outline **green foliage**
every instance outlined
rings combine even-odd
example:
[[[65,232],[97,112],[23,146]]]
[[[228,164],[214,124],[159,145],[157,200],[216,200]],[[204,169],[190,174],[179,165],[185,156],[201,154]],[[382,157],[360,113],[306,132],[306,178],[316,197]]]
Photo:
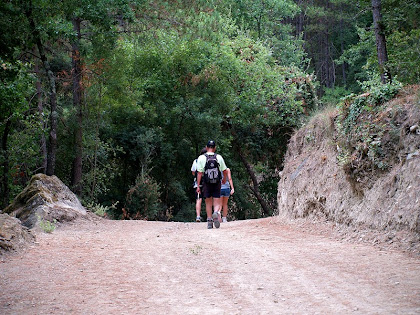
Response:
[[[391,69],[391,73],[404,83],[415,84],[420,82],[420,64],[419,60],[420,52],[420,28],[407,31],[394,31],[388,38],[389,61],[388,65]]]
[[[30,65],[18,61],[13,63],[5,61],[0,57],[0,121],[3,127],[6,119],[18,119],[22,117],[23,113],[29,109],[29,104],[27,101],[27,97],[29,97],[33,91],[33,77],[29,72]]]
[[[249,189],[249,176],[238,154],[238,143],[242,144],[244,154],[261,180],[260,191],[272,208],[276,207],[275,177],[266,176],[281,167],[281,159],[291,129],[300,123],[301,115],[317,107],[316,95],[311,78],[298,69],[305,57],[302,40],[294,40],[286,20],[296,14],[298,8],[292,0],[275,0],[267,2],[207,1],[148,2],[142,1],[63,1],[54,6],[51,1],[35,0],[31,2],[23,1],[21,8],[16,1],[9,1],[4,15],[16,22],[21,19],[22,36],[16,41],[9,35],[1,38],[2,42],[14,42],[3,52],[11,59],[15,50],[27,58],[39,52],[23,55],[22,50],[33,47],[38,30],[43,44],[48,43],[47,56],[57,83],[58,122],[56,174],[70,186],[75,150],[74,131],[83,127],[83,159],[82,192],[79,197],[93,208],[112,217],[187,220],[194,218],[190,168],[192,161],[210,137],[217,140],[219,151],[233,170],[240,189],[233,203],[236,218],[261,217],[260,206]],[[43,132],[49,131],[43,124],[49,120],[28,115],[11,134],[10,140],[14,147],[22,139],[10,158],[20,171],[23,164],[27,175],[35,171],[40,162],[38,144]],[[78,125],[72,98],[72,67],[67,48],[75,41],[80,47],[82,68],[83,126]],[[50,113],[47,102],[48,80],[42,70],[35,73],[40,85],[45,114]],[[72,21],[81,18],[83,37],[77,38]],[[119,207],[107,208],[118,200]],[[29,99],[22,93],[22,104]],[[16,107],[12,113],[21,112]],[[26,158],[26,165],[19,156]]]
[[[219,139],[219,150],[231,166],[238,157],[230,153],[234,141],[241,141],[250,153],[251,162],[267,158],[267,151],[272,150],[269,167],[279,167],[279,151],[283,151],[288,136],[281,137],[282,129],[297,125],[303,111],[316,107],[316,98],[310,78],[293,69],[278,66],[267,47],[243,34],[230,38],[226,34],[222,43],[207,42],[200,38],[184,37],[175,32],[159,30],[152,36],[133,37],[132,41],[124,41],[118,49],[117,59],[121,54],[127,57],[124,64],[126,71],[121,71],[121,64],[115,64],[120,80],[130,85],[120,85],[119,90],[125,90],[125,99],[137,103],[123,107],[114,107],[111,117],[120,131],[112,136],[126,153],[126,166],[136,174],[136,163],[152,168],[150,175],[161,183],[163,201],[177,221],[192,215],[186,193],[191,183],[187,171],[181,179],[172,179],[167,182],[166,176],[174,164],[187,170],[198,151],[210,138]],[[133,128],[131,113],[137,117],[136,123],[145,126]],[[112,70],[107,81],[114,82]],[[275,199],[274,193],[270,188],[270,195]],[[135,180],[127,177],[124,182]],[[124,115],[124,119],[120,120],[120,115]],[[235,138],[231,133],[234,128]]]
[[[364,94],[357,96],[353,94],[345,97],[339,106],[340,110],[340,129],[343,135],[345,135],[349,138],[352,138],[352,131],[359,127],[357,124],[358,119],[361,114],[366,112],[370,112],[396,95],[401,88],[401,84],[395,81],[393,83],[383,84],[380,83],[378,77],[376,80],[366,81],[362,83],[362,90],[369,91]]]
[[[39,223],[40,228],[46,233],[52,233],[56,228],[56,224],[57,222],[54,218],[53,222],[46,220],[45,220],[38,215],[37,216]]]
[[[387,33],[389,35],[396,31],[401,31],[406,32],[412,29],[418,28],[418,18],[420,14],[420,3],[415,0],[407,0],[403,1],[393,0],[382,0],[383,16],[384,19]]]
[[[0,152],[0,169],[2,178],[4,179],[1,183],[1,203],[8,204],[11,200],[25,185],[31,170],[37,168],[38,156],[38,152],[36,149],[35,135],[39,134],[39,126],[34,119],[35,116],[31,115],[28,100],[33,92],[33,77],[29,72],[29,65],[19,62],[12,63],[4,61],[0,55],[0,133],[2,140]],[[10,195],[5,194],[4,191],[10,191]]]
[[[163,209],[160,200],[160,185],[152,178],[148,175],[142,172],[137,178],[134,186],[130,188],[127,194],[125,207],[126,213],[127,218],[140,219],[153,220],[157,218],[161,213]]]
[[[86,207],[88,210],[101,217],[107,217],[109,212],[116,209],[116,205],[117,206],[119,202],[118,201],[116,202],[110,206],[106,206],[96,203],[96,204],[91,202],[86,205]]]
[[[339,107],[339,114],[336,121],[338,133],[337,143],[339,164],[343,166],[346,172],[355,184],[369,184],[369,179],[375,172],[379,172],[387,169],[392,161],[398,142],[399,136],[396,126],[388,112],[384,112],[383,104],[395,96],[401,88],[400,84],[395,82],[391,84],[380,84],[379,79],[375,81],[366,82],[363,87],[367,92],[359,96],[351,95],[345,97]]]
[[[337,62],[340,65],[344,63],[348,64],[350,67],[355,69],[353,84],[351,88],[356,92],[360,91],[360,87],[356,83],[356,81],[364,81],[369,79],[369,73],[375,72],[377,61],[375,39],[374,35],[373,30],[367,30],[363,28],[357,28],[357,33],[359,37],[358,42],[348,47],[338,59]]]
[[[321,99],[321,103],[328,106],[329,105],[338,105],[341,99],[350,94],[351,94],[350,91],[343,87],[337,87],[335,88],[325,88],[324,90],[325,94],[323,95]]]
[[[20,192],[26,185],[27,180],[37,171],[42,161],[42,156],[40,155],[39,140],[43,132],[38,113],[35,115],[25,115],[14,124],[14,127],[10,134],[8,139],[10,168],[9,173],[9,185],[13,196]]]
[[[418,58],[419,54],[420,36],[417,17],[420,13],[420,6],[417,1],[410,0],[406,1],[384,0],[382,3],[382,12],[389,60],[387,64],[391,71],[391,76],[398,78],[399,82],[412,84],[419,82],[419,65]],[[337,60],[338,65],[345,63],[350,66],[349,74],[354,78],[351,87],[356,93],[359,89],[353,84],[357,81],[371,80],[379,71],[378,65],[374,31],[373,27],[370,27],[371,19],[364,21],[362,20],[354,25],[357,31],[358,38],[351,43]],[[370,5],[370,2],[365,2],[366,6]]]
[[[82,180],[83,184],[83,199],[89,202],[94,202],[102,196],[106,195],[113,183],[113,179],[118,175],[117,154],[123,151],[121,148],[113,146],[111,140],[108,144],[97,137],[88,138],[89,134],[84,137],[84,171]]]
[[[241,26],[246,29],[250,30],[258,38],[262,39],[272,37],[275,32],[282,26],[281,23],[284,18],[294,16],[299,10],[297,5],[293,1],[285,0],[252,1],[248,0],[242,0],[240,1],[232,1],[231,5],[233,14],[238,21],[242,22]]]

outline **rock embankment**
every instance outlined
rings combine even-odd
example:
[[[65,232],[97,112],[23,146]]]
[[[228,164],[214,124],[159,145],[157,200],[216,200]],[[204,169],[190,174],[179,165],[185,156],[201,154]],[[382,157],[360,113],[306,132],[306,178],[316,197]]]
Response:
[[[381,125],[386,117],[387,124],[382,134],[375,134],[372,140],[381,143],[374,148],[379,152],[392,146],[392,150],[384,156],[389,164],[385,170],[374,169],[374,160],[367,153],[367,149],[363,148],[358,151],[353,147],[348,157],[347,168],[343,167],[342,154],[338,139],[338,110],[330,110],[317,115],[303,128],[297,131],[291,139],[285,159],[285,164],[278,187],[278,209],[280,216],[320,220],[331,222],[344,232],[354,234],[352,237],[375,243],[385,242],[392,243],[405,250],[420,252],[420,133],[418,129],[420,121],[419,90],[417,87],[414,93],[409,93],[391,101],[383,106],[384,110],[376,116],[370,114],[370,118],[376,125]],[[360,138],[358,143],[361,147],[366,144],[372,146],[376,144]]]

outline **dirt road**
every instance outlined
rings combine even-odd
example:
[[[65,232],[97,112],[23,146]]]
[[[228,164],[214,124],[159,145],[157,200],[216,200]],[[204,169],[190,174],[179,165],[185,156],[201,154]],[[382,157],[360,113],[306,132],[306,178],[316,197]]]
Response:
[[[336,241],[326,235],[315,235],[291,225],[281,223],[275,218],[233,222],[222,224],[220,229],[207,230],[205,223],[177,223],[97,220],[63,226],[52,233],[38,235],[37,243],[21,253],[0,258],[0,314],[420,314],[420,259],[397,252],[381,250],[375,247]]]

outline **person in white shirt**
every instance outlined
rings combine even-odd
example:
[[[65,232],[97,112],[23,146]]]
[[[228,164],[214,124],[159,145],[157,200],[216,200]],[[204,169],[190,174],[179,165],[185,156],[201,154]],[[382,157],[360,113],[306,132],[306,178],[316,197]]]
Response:
[[[222,206],[220,195],[221,184],[225,184],[227,177],[227,168],[223,158],[221,155],[215,153],[216,149],[216,143],[211,139],[207,144],[207,153],[198,157],[197,162],[197,171],[198,169],[197,182],[200,182],[202,177],[204,177],[202,192],[199,184],[196,189],[197,193],[202,193],[205,199],[208,228],[209,229],[213,228],[213,223],[216,228],[220,227],[221,216],[220,213]],[[222,179],[221,171],[225,177]],[[209,168],[209,164],[212,164],[211,168]],[[213,207],[215,212],[212,214]]]
[[[195,193],[195,197],[196,203],[195,207],[196,211],[196,222],[201,222],[201,215],[202,199],[202,194],[198,193],[197,193],[196,189],[198,185],[197,182],[197,160],[196,158],[193,162],[191,169],[192,174],[194,177],[194,182],[193,186]],[[207,151],[206,147],[205,147],[201,150],[200,155],[205,154]],[[201,180],[200,186],[202,187],[202,182]]]

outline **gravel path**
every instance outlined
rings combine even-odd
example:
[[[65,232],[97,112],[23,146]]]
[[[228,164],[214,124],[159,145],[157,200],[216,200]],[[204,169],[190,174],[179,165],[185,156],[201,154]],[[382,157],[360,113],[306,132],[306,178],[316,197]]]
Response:
[[[20,253],[0,257],[0,314],[420,314],[420,259],[403,253],[370,246],[337,241],[327,235],[315,234],[293,225],[284,224],[275,218],[224,223],[220,229],[207,230],[205,223],[177,223],[134,221],[111,221],[105,220],[83,221],[60,227],[51,234],[38,234],[36,243]]]

